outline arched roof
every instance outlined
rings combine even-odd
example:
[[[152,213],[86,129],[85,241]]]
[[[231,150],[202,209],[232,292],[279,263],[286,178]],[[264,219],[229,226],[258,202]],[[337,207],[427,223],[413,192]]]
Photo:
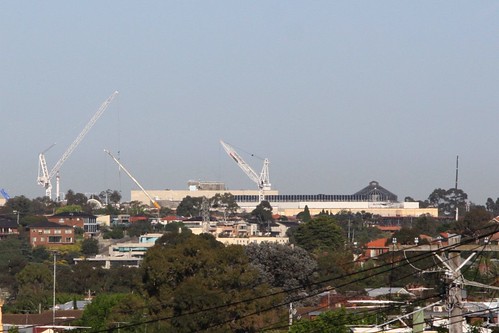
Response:
[[[357,192],[353,195],[366,196],[369,198],[369,201],[378,202],[388,202],[386,201],[397,202],[397,196],[391,192],[384,188],[376,181],[371,181],[368,186]]]

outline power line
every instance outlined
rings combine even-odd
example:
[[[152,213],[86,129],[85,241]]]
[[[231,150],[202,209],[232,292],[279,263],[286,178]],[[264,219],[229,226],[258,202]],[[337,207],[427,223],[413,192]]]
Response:
[[[147,321],[143,321],[139,323],[126,326],[127,327],[131,327],[148,323],[169,320],[180,317],[202,313],[208,311],[214,311],[240,304],[247,303],[260,299],[281,294],[304,289],[307,286],[301,286],[299,287],[293,288],[283,291],[276,292],[268,294],[269,295],[260,296],[223,305],[199,310],[192,312],[184,313],[179,315],[169,316],[161,318],[157,318]],[[438,250],[430,251],[430,255],[438,251],[443,251],[455,248],[455,247],[472,242],[481,238],[489,236],[497,231],[495,231],[476,237],[463,240],[459,243],[454,244],[444,247],[439,248]],[[355,275],[375,269],[379,269],[379,267],[375,267],[346,275],[340,277],[332,278],[308,284],[310,286],[317,285],[328,282]],[[254,315],[280,307],[289,303],[290,302],[283,302],[265,309],[260,310],[257,312],[238,317],[237,320],[243,319],[248,317]],[[319,291],[313,293],[302,298],[303,299],[315,296],[323,291],[320,288]],[[354,281],[352,281],[340,286],[345,286],[352,283],[367,279],[368,277],[364,277]],[[230,319],[230,321],[222,322],[208,328],[219,326],[231,321],[235,319]],[[425,251],[421,256],[420,260],[425,259],[428,255]],[[384,270],[376,273],[376,275],[385,273],[390,270]],[[103,331],[97,331],[94,333],[109,331],[107,330]],[[384,265],[391,267],[391,263]],[[479,244],[476,248],[480,248]],[[400,260],[397,262],[401,262],[404,260]]]

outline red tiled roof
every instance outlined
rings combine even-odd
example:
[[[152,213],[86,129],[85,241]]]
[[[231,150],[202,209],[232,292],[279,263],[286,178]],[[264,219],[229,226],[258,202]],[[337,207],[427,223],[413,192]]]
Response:
[[[170,216],[166,216],[161,219],[164,221],[178,221],[182,220],[182,218],[174,215],[168,215]]]
[[[147,221],[148,219],[148,217],[144,216],[131,216],[129,219],[130,223],[132,223],[140,221]]]
[[[367,248],[389,248],[386,245],[388,238],[380,238],[367,243],[365,246]]]
[[[396,232],[394,231],[399,231],[401,230],[401,226],[378,226],[376,227],[382,231],[391,231]]]

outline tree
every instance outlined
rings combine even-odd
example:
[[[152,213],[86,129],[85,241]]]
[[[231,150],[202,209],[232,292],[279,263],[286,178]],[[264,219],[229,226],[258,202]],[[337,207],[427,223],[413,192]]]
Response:
[[[420,233],[415,229],[414,228],[402,227],[400,230],[394,233],[393,238],[397,238],[397,243],[404,245],[408,245],[415,244],[415,237],[419,237]]]
[[[239,206],[235,200],[234,196],[230,193],[225,193],[222,195],[218,193],[216,195],[212,197],[210,201],[211,203],[211,207],[215,209],[223,209],[224,215],[233,215],[236,213],[239,208]]]
[[[24,239],[20,239],[13,237],[9,237],[0,241],[0,288],[8,291],[13,294],[15,293],[16,281],[15,276],[27,265],[29,256],[31,252],[30,244]]]
[[[82,193],[74,193],[74,191],[70,189],[66,194],[65,198],[67,205],[77,205],[82,206],[82,207],[86,205],[88,200],[88,197]]]
[[[120,323],[126,326],[136,324],[144,320],[144,312],[136,309],[144,309],[144,300],[139,296],[135,294],[99,294],[92,302],[85,307],[83,314],[80,320],[78,321],[79,325],[92,327],[92,330],[103,330],[110,329],[111,332],[113,328],[119,327]]]
[[[52,271],[44,264],[38,263],[28,263],[16,276],[16,280],[19,286],[19,291],[16,300],[16,307],[19,309],[30,310],[32,311],[37,310],[39,304],[41,304],[42,308],[46,309],[50,303],[51,293],[53,281]]]
[[[176,210],[176,214],[180,216],[192,217],[199,216],[201,211],[202,199],[204,198],[200,197],[196,197],[186,196],[186,197],[182,199]]]
[[[115,190],[108,189],[100,192],[98,196],[101,202],[108,204],[111,203],[117,204],[121,201],[122,197],[121,193],[119,191]]]
[[[209,331],[220,332],[254,332],[257,326],[261,327],[274,318],[277,312],[270,311],[251,318],[243,316],[271,306],[272,302],[277,301],[275,297],[262,297],[270,292],[267,285],[257,283],[258,271],[250,266],[243,248],[239,246],[225,246],[209,234],[198,235],[179,233],[176,234],[166,234],[157,241],[155,246],[148,250],[142,264],[144,288],[155,317],[172,316],[172,320],[161,322],[162,327],[158,327],[156,331],[190,332],[207,330],[214,325],[220,325]],[[220,310],[202,311],[204,309],[220,307]],[[253,298],[253,302],[240,302],[248,298]]]
[[[499,198],[496,199],[496,201],[489,197],[486,202],[486,209],[494,216],[498,216],[499,214]]]
[[[149,207],[149,206],[139,201],[133,200],[135,201],[130,201],[128,205],[128,213],[132,216],[144,216],[147,209],[148,211]]]
[[[245,253],[249,258],[251,265],[257,268],[260,272],[259,283],[266,283],[274,287],[286,290],[309,284],[312,281],[317,264],[310,254],[303,249],[297,246],[293,247],[286,245],[265,242],[260,244],[253,243],[245,247]],[[288,293],[287,299],[292,299],[295,295],[292,293]]]
[[[465,214],[463,219],[456,222],[454,227],[454,231],[464,236],[475,237],[485,234],[492,231],[492,229],[487,227],[491,226],[491,220],[492,216],[485,208],[475,207]]]
[[[446,190],[440,188],[436,188],[430,195],[428,199],[429,204],[433,207],[437,207],[440,215],[447,216],[454,216],[456,211],[456,206],[460,212],[464,212],[466,207],[466,201],[468,197],[466,193],[461,189],[457,189],[453,188]]]
[[[28,215],[32,213],[32,204],[31,200],[22,195],[23,196],[17,196],[8,200],[5,204],[6,208],[10,208],[10,212],[16,211],[19,212],[20,216],[24,216]]]
[[[138,237],[147,233],[153,231],[153,228],[150,221],[138,221],[136,222],[131,224],[128,228],[128,236],[133,237]]]
[[[317,332],[332,333],[349,333],[351,325],[361,325],[376,324],[380,321],[383,321],[383,318],[379,318],[379,313],[371,314],[371,315],[363,313],[360,314],[348,313],[343,309],[324,312],[313,320],[302,320],[295,323],[290,327],[290,332],[295,333]]]
[[[304,211],[297,214],[297,219],[302,221],[305,222],[309,222],[312,218],[310,214],[309,208],[308,205],[305,205]]]
[[[334,251],[343,248],[344,244],[344,238],[342,235],[342,230],[333,217],[325,216],[320,216],[313,219],[309,222],[300,224],[296,229],[293,234],[296,244],[301,247],[310,252],[317,251]]]
[[[87,238],[89,239],[84,239],[81,244],[81,251],[86,257],[98,254],[99,252],[99,243],[97,239],[91,238]]]
[[[269,223],[273,221],[272,214],[272,207],[268,201],[264,200],[264,201],[260,202],[256,207],[251,213],[251,215],[255,218],[261,229],[262,229]],[[266,230],[269,231],[271,230]]]
[[[55,212],[56,214],[65,213],[78,212],[82,212],[82,206],[80,205],[71,204],[73,205],[68,205],[57,208]]]

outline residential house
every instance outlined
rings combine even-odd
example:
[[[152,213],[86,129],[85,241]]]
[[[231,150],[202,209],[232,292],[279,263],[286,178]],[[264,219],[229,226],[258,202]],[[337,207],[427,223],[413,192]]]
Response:
[[[11,219],[3,217],[0,217],[0,239],[3,238],[13,235],[17,235],[19,234],[19,230],[17,222]]]
[[[73,227],[78,227],[84,230],[84,232],[90,235],[94,235],[98,232],[98,228],[97,217],[91,214],[83,212],[63,212],[46,217],[51,222],[53,222]]]
[[[18,332],[23,333],[49,333],[60,332],[68,330],[73,330],[84,327],[71,326],[71,323],[81,318],[84,310],[58,310],[57,309],[55,319],[53,311],[45,311],[41,313],[31,314],[27,313],[17,314],[13,314],[7,313],[3,315],[2,331],[7,332],[11,329],[17,329]]]
[[[38,246],[44,246],[63,245],[74,244],[75,240],[75,233],[74,228],[66,225],[52,222],[48,221],[40,221],[32,224],[28,227],[29,231],[29,239],[30,243],[33,247]]]
[[[365,290],[368,296],[374,298],[393,295],[394,296],[399,296],[414,297],[414,294],[408,291],[404,288],[398,287],[383,287],[381,288],[365,288]]]
[[[389,252],[389,247],[387,244],[388,238],[380,238],[367,243],[364,247],[364,252],[361,260],[375,259],[379,256],[385,253]]]

